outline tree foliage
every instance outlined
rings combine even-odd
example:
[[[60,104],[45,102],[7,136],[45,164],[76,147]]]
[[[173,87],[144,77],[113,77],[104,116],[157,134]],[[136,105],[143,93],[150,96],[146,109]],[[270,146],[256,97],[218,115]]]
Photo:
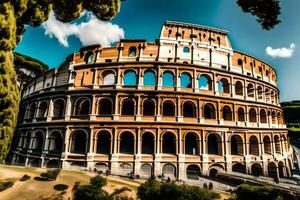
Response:
[[[181,185],[177,185],[173,182],[169,183],[162,183],[158,182],[153,179],[149,179],[149,180],[139,186],[138,191],[138,195],[141,200],[154,200],[152,199],[159,200],[212,200],[219,199],[219,194],[213,192],[206,189],[203,189],[195,186]]]
[[[54,11],[56,17],[63,22],[69,22],[79,17],[84,10],[90,11],[101,20],[108,20],[115,16],[119,12],[120,6],[120,0],[1,0],[0,3],[0,161],[2,161],[7,155],[16,123],[20,98],[20,92],[17,83],[17,77],[14,68],[14,58],[13,51],[14,49],[21,39],[25,31],[25,25],[36,27],[48,19],[50,11]]]
[[[243,185],[239,185],[235,191],[236,200],[277,200],[281,200],[282,198],[280,191],[270,186],[252,186],[245,184],[241,184]]]
[[[274,26],[281,22],[278,18],[279,18],[280,12],[280,1],[278,0],[237,0],[237,4],[241,7],[244,12],[248,12],[257,17],[257,21],[262,25],[263,29],[269,30],[273,28],[274,28]]]

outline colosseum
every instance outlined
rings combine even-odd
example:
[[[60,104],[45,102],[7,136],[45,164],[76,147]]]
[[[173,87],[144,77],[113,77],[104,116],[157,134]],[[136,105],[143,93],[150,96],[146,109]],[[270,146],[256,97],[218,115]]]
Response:
[[[104,47],[93,45],[81,48],[79,52],[70,55],[60,67],[46,72],[28,82],[23,91],[18,124],[13,142],[10,158],[12,164],[19,165],[43,167],[56,167],[85,170],[96,170],[117,175],[137,175],[141,177],[160,176],[178,180],[194,179],[201,175],[213,177],[220,173],[277,178],[290,177],[293,164],[292,151],[288,139],[288,135],[279,101],[276,70],[265,62],[249,55],[232,49],[227,31],[200,25],[167,21],[162,26],[160,36],[155,42],[148,42],[143,39],[123,39],[112,47]]]

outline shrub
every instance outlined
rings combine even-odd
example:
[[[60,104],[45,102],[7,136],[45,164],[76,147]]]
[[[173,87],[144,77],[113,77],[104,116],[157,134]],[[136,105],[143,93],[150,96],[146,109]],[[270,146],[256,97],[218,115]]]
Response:
[[[13,186],[14,184],[14,182],[10,181],[6,181],[8,182],[0,182],[0,192],[5,190]]]
[[[47,172],[41,174],[41,177],[48,178],[46,179],[52,180],[56,180],[56,179],[59,174],[61,170],[62,169],[54,169],[52,170],[47,170]]]
[[[236,197],[236,200],[254,200],[252,199],[259,200],[281,200],[282,198],[279,190],[272,188],[274,187],[268,186],[251,186],[247,184],[242,184],[238,186],[234,193],[235,193]]]
[[[25,181],[31,178],[29,175],[25,174],[24,176],[20,178],[20,181]]]
[[[69,186],[64,184],[58,184],[53,187],[53,188],[58,191],[62,191],[67,190]]]
[[[91,178],[90,181],[90,185],[97,188],[101,188],[107,184],[107,180],[105,178],[98,175],[96,176]]]

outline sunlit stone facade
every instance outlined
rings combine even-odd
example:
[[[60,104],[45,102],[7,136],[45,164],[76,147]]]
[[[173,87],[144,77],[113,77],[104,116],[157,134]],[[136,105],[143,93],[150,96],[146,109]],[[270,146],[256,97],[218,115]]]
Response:
[[[11,155],[11,163],[30,166],[73,168],[102,171],[120,175],[134,174],[145,177],[162,175],[179,180],[193,179],[202,174],[214,177],[217,173],[226,173],[258,175],[274,177],[291,177],[292,154],[283,117],[283,113],[279,103],[279,95],[276,72],[270,65],[249,55],[233,50],[226,31],[198,25],[174,22],[166,22],[162,27],[160,36],[155,43],[136,39],[119,41],[115,47],[88,46],[83,48],[77,53],[70,55],[59,68],[50,70],[31,80],[25,87],[23,91],[18,127],[14,138]]]

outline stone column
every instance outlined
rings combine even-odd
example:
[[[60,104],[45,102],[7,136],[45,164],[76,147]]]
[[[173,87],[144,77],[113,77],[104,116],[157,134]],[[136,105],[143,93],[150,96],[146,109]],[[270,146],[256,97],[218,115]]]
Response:
[[[137,150],[135,151],[136,155],[135,153],[134,166],[134,173],[135,175],[139,175],[140,177],[141,173],[141,161],[142,157],[141,150],[141,132],[140,128],[137,129],[137,133],[136,136],[137,134],[136,142],[137,140],[136,144],[137,142],[136,148]]]
[[[90,127],[89,141],[87,147],[88,147],[87,160],[87,168],[89,171],[93,171],[93,170],[95,166],[93,162],[94,158],[94,153],[93,149],[94,143],[94,127]]]
[[[180,127],[178,130],[178,144],[179,150],[177,151],[178,157],[178,180],[182,180],[186,179],[185,174],[185,155],[183,153],[183,144],[182,144],[184,140],[182,138],[182,131]]]
[[[156,133],[156,151],[154,159],[154,175],[157,176],[162,174],[161,158],[161,154],[160,145],[161,147],[160,136],[161,132],[160,128],[157,128]]]
[[[92,96],[92,102],[91,109],[90,120],[96,120],[96,96],[94,93]]]
[[[66,103],[65,107],[66,105],[65,116],[65,121],[69,121],[70,120],[71,112],[72,108],[71,97],[70,95],[67,95],[67,99]]]
[[[137,96],[137,106],[136,104],[137,111],[135,116],[135,120],[137,121],[141,121],[142,117],[141,112],[141,97],[139,96]]]
[[[117,137],[118,137],[117,133],[118,131],[116,127],[114,127],[113,130],[113,151],[111,157],[111,174],[117,175],[119,174],[118,172],[119,166],[118,159],[119,161],[118,157],[118,153],[119,155],[117,140],[118,140]]]
[[[53,106],[53,102],[52,97],[49,102],[48,110],[47,117],[46,121],[51,121],[53,116],[53,108],[54,110]]]

